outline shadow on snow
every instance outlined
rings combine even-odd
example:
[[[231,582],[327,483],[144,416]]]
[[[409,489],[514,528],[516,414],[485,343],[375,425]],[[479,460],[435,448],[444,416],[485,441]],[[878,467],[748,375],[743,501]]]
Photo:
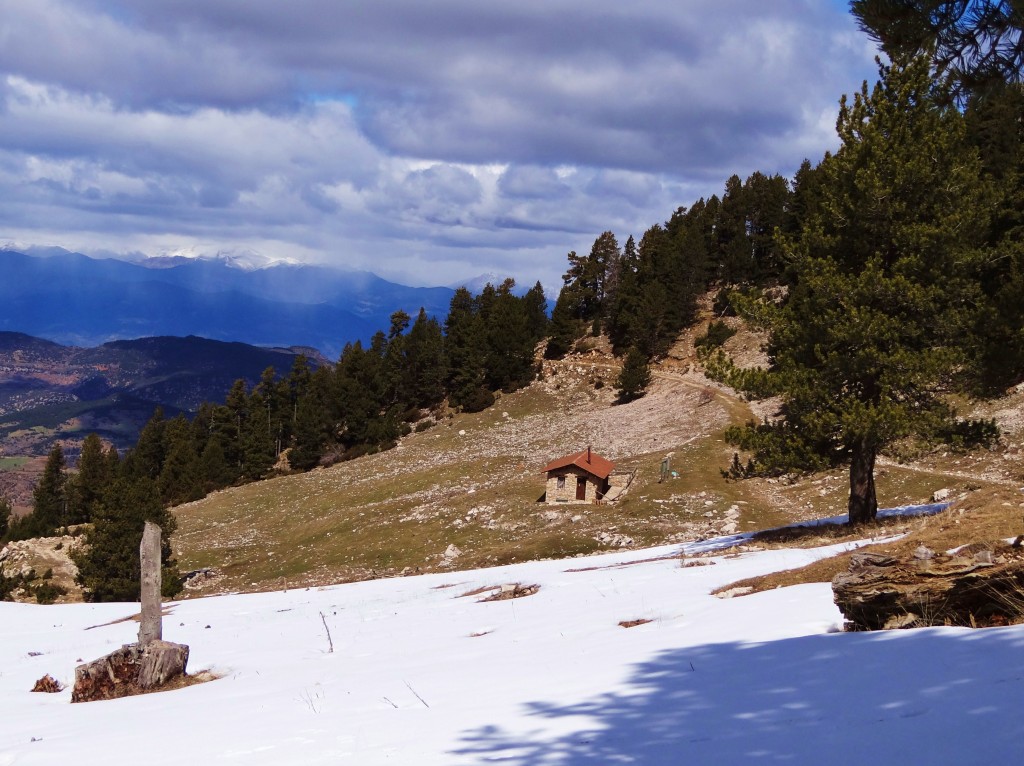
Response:
[[[493,724],[466,733],[456,754],[480,762],[526,765],[594,766],[598,764],[869,763],[968,763],[1001,762],[1020,749],[1024,734],[1024,628],[978,630],[944,628],[880,633],[845,633],[804,637],[760,643],[726,643],[666,651],[637,666],[617,691],[572,704],[529,702],[528,718],[544,721],[531,731],[515,731]]]

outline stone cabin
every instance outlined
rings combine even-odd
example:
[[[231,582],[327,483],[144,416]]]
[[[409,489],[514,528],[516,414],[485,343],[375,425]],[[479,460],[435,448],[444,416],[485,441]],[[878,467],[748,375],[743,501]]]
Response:
[[[553,460],[542,470],[546,475],[546,500],[547,504],[566,503],[593,503],[603,500],[610,487],[609,478],[614,470],[615,464],[595,453],[589,447],[583,451]]]

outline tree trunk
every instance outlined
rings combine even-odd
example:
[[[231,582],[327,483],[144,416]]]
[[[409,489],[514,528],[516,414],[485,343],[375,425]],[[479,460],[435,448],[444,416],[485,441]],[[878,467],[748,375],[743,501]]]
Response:
[[[875,519],[878,509],[873,473],[876,455],[876,448],[863,439],[857,442],[853,449],[850,470],[850,492],[848,508],[848,521],[851,526],[869,522]]]
[[[146,521],[140,547],[141,591],[141,610],[139,636],[139,643],[145,647],[149,642],[162,639],[161,586],[162,577],[161,566],[161,528],[151,521]]]

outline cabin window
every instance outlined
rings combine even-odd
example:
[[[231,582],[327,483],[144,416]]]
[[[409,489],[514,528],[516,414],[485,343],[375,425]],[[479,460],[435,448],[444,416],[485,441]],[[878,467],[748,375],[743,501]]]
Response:
[[[565,488],[565,477],[560,475],[557,479],[557,489],[562,490]]]

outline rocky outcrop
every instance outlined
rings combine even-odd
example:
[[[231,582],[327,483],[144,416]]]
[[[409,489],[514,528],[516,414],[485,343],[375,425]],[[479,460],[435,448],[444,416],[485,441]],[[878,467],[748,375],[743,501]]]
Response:
[[[1024,552],[1019,539],[1012,545],[1003,542],[970,545],[951,553],[936,553],[921,545],[912,556],[902,558],[876,553],[860,553],[852,555],[849,570],[834,577],[832,584],[835,602],[846,618],[848,630],[871,630],[939,625],[984,626],[1003,625],[1024,620]]]
[[[82,602],[82,588],[74,581],[79,571],[69,555],[80,545],[81,537],[66,535],[57,537],[37,538],[10,542],[0,550],[0,573],[9,578],[33,578],[32,582],[38,585],[45,581],[64,591],[64,595],[58,595],[55,600],[59,603]],[[12,599],[17,601],[36,602],[32,584],[27,588],[22,586],[13,592]]]

